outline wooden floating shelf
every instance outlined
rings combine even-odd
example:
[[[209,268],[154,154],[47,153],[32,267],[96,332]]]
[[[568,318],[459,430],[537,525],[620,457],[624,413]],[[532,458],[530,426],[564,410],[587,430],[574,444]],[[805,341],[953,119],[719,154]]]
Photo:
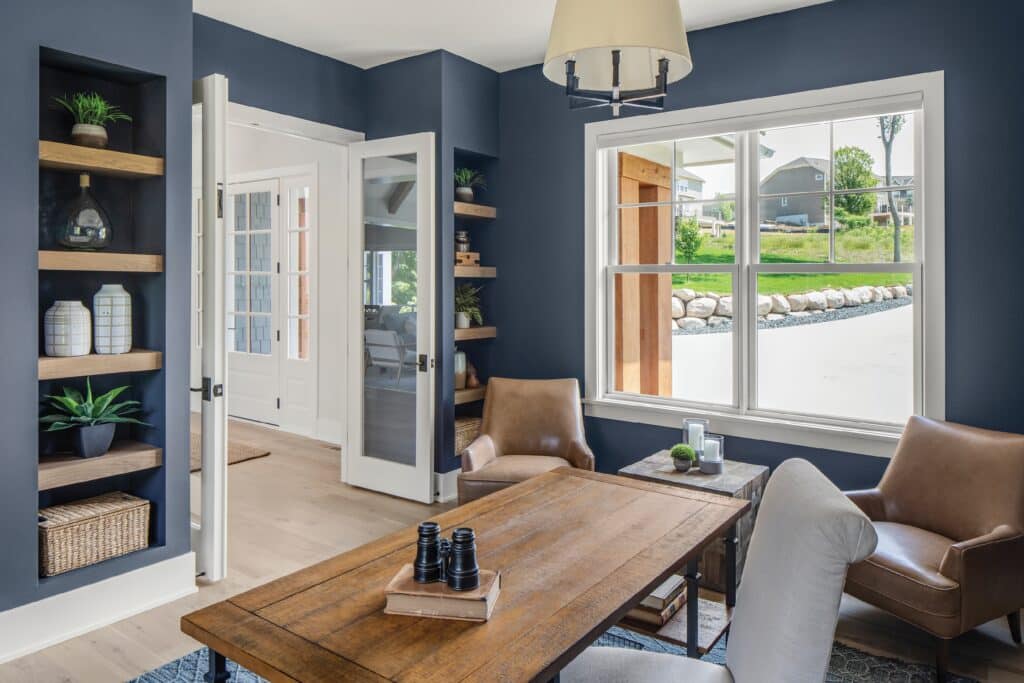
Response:
[[[38,374],[40,380],[45,380],[108,374],[156,370],[162,368],[162,353],[158,351],[136,349],[124,354],[93,354],[71,357],[38,357]]]
[[[119,441],[114,443],[110,451],[104,455],[92,458],[82,458],[72,455],[40,456],[38,489],[43,491],[79,483],[91,481],[159,467],[163,464],[163,449],[146,444],[132,441]]]
[[[475,219],[492,219],[496,218],[497,212],[497,208],[484,205],[456,201],[454,204],[454,215],[461,217]]]
[[[40,140],[39,145],[39,164],[43,168],[65,171],[87,172],[118,177],[131,178],[157,177],[164,174],[164,158],[86,147],[64,143]]]
[[[496,267],[474,266],[464,266],[456,265],[454,273],[456,278],[496,278]]]
[[[486,394],[486,384],[479,387],[457,390],[454,393],[454,405],[460,405],[479,401],[484,399]]]
[[[497,328],[492,326],[482,326],[478,327],[473,327],[462,329],[455,329],[454,341],[465,341],[494,338],[497,336]]]
[[[138,254],[99,252],[54,251],[39,251],[39,269],[50,271],[79,271],[157,273],[163,272],[163,256],[152,254]]]

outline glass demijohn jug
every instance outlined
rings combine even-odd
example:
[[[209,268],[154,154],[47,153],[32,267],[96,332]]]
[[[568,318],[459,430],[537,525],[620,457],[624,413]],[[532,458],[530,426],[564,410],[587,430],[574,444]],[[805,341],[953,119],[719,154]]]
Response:
[[[91,250],[106,248],[110,243],[112,235],[109,217],[89,191],[90,183],[90,174],[80,174],[81,193],[69,206],[67,220],[58,237],[58,241],[62,246],[74,249]]]

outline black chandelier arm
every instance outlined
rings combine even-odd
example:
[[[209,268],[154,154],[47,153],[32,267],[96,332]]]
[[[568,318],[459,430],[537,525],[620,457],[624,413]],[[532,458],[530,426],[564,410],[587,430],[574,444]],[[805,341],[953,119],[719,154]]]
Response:
[[[570,100],[570,109],[583,109],[604,106],[630,106],[655,111],[663,109],[667,92],[669,60],[663,57],[658,60],[658,74],[653,88],[624,91],[619,91],[621,50],[612,50],[612,91],[586,90],[579,89],[579,78],[575,72],[576,62],[572,59],[566,60],[566,82],[565,91]]]

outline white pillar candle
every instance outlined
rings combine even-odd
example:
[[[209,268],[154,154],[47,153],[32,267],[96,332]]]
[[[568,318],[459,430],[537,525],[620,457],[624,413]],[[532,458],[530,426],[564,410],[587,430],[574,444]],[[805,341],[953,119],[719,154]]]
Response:
[[[719,441],[712,439],[705,441],[703,459],[709,461],[717,461],[719,458]]]
[[[696,451],[700,452],[704,447],[704,427],[700,424],[689,424],[688,445]]]

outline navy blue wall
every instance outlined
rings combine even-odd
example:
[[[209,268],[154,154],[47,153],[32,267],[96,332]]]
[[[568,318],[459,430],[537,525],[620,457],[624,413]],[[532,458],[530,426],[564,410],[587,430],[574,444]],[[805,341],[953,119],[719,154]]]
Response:
[[[1024,69],[1018,40],[1024,4],[1014,0],[967,3],[956,0],[840,0],[803,9],[689,34],[695,67],[692,75],[671,87],[666,108],[679,109],[940,70],[946,74],[947,416],[949,420],[1024,433],[1021,388],[1024,384],[1024,357],[1020,352],[1024,318],[1007,313],[1003,296],[977,297],[975,287],[983,273],[985,292],[1013,292],[1019,290],[1019,256],[1024,250],[1016,193],[1024,183],[1020,152],[1024,147],[1019,123],[1024,117],[1024,98],[1019,89]],[[501,214],[496,226],[501,334],[496,342],[495,369],[502,374],[524,377],[584,376],[584,123],[608,117],[608,112],[569,112],[561,88],[545,80],[537,66],[500,75]],[[842,487],[873,485],[887,461],[730,438],[729,454],[744,460],[773,464],[790,455],[809,457]],[[596,450],[599,469],[610,471],[677,440],[677,431],[588,418],[588,435]]]
[[[168,227],[164,278],[182,286],[167,286],[164,304],[169,320],[181,320],[181,326],[167,325],[164,352],[166,405],[151,409],[163,414],[165,429],[165,495],[154,501],[167,521],[163,546],[116,563],[124,571],[141,563],[170,558],[189,551],[188,480],[188,326],[190,233],[190,129],[192,17],[190,0],[40,0],[5,3],[0,43],[0,88],[9,95],[0,99],[0,121],[4,130],[4,150],[0,158],[0,200],[6,227],[0,261],[0,289],[18,303],[4,306],[4,323],[0,328],[0,380],[8,398],[0,417],[4,446],[0,451],[0,543],[4,548],[0,567],[0,610],[42,598],[52,593],[103,577],[110,570],[101,564],[44,584],[38,580],[36,512],[39,500],[37,488],[38,413],[36,399],[39,389],[35,359],[38,353],[38,321],[39,175],[38,167],[40,46],[166,76],[166,195],[165,220]]]
[[[199,78],[214,73],[224,74],[229,80],[229,97],[231,101],[275,112],[362,132],[366,126],[363,79],[364,72],[357,67],[200,15],[194,15],[193,76]]]

